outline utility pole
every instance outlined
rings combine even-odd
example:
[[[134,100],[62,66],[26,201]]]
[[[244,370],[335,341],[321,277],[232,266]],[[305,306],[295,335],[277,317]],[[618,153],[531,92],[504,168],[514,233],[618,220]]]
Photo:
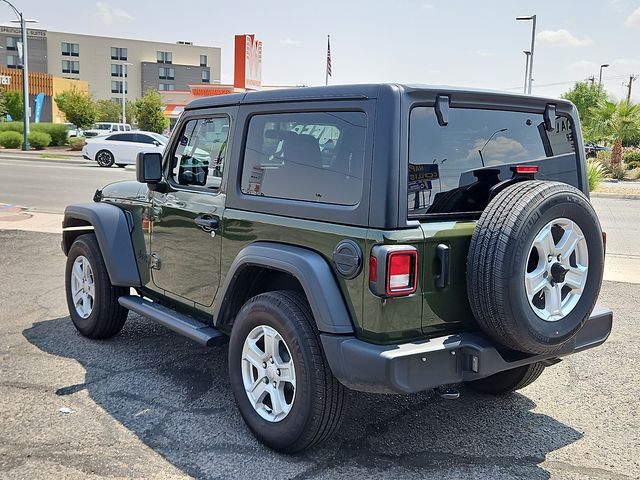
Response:
[[[632,86],[634,79],[635,81],[638,77],[639,76],[630,75],[629,82],[626,86],[628,87],[627,97],[626,99],[627,103],[630,103],[631,99]]]
[[[595,78],[593,75],[587,78],[587,80],[591,82],[592,87],[594,86],[595,82]]]

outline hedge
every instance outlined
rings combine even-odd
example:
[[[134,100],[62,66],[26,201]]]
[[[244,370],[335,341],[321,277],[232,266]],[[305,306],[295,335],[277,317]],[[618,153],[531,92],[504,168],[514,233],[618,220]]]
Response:
[[[638,151],[633,151],[625,153],[623,157],[624,163],[629,164],[632,162],[636,162],[640,163],[640,150]]]
[[[45,123],[30,123],[30,132],[42,132],[48,134],[51,138],[50,146],[62,146],[67,144],[67,126],[63,124]],[[12,131],[15,132],[23,133],[23,122],[0,122],[0,132]]]
[[[21,133],[13,131],[5,131],[0,133],[0,145],[5,148],[19,148],[22,144],[23,140],[23,136]]]
[[[47,133],[40,131],[31,131],[28,136],[28,139],[30,146],[37,150],[41,150],[45,148],[51,144],[52,137]]]

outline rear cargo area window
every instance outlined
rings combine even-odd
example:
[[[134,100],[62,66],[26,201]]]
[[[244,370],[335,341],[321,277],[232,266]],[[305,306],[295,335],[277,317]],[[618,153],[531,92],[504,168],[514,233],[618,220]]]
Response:
[[[491,186],[512,177],[511,167],[518,165],[538,165],[539,171],[535,178],[564,182],[579,187],[578,164],[571,122],[568,117],[556,116],[555,130],[549,131],[545,130],[543,114],[496,110],[451,108],[448,125],[440,126],[433,107],[414,107],[410,115],[409,158],[407,192],[409,217],[429,214],[481,212],[486,206]]]
[[[251,117],[245,150],[241,184],[243,194],[342,205],[357,205],[361,200],[363,184],[363,164],[367,118],[364,112],[302,112],[296,113],[261,114]]]

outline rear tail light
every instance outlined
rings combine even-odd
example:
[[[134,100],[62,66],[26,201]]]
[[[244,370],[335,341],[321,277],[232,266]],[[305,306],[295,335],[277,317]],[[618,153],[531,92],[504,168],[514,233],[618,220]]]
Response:
[[[418,253],[415,247],[408,245],[397,245],[391,246],[379,245],[372,248],[369,264],[369,278],[370,290],[376,295],[383,297],[400,296],[409,295],[415,292],[417,288],[418,268]]]

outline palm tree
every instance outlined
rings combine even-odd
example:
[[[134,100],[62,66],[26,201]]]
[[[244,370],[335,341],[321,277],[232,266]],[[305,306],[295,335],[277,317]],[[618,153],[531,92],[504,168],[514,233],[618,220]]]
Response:
[[[617,104],[606,100],[601,102],[595,107],[591,109],[593,119],[590,125],[590,136],[597,139],[612,142],[613,146],[611,158],[612,165],[619,165],[622,160],[622,143],[640,136],[640,105],[622,101]]]

